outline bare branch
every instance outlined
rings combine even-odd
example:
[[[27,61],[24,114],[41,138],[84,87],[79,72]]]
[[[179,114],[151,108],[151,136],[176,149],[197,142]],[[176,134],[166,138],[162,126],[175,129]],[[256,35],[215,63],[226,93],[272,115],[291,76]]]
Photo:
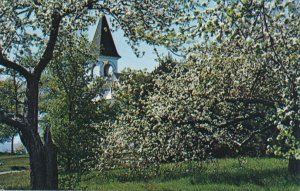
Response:
[[[265,114],[263,113],[253,113],[255,114],[250,114],[246,117],[237,117],[234,119],[226,123],[224,123],[217,126],[221,128],[227,127],[231,125],[235,125],[241,122],[254,119],[258,117],[263,118],[265,117]]]
[[[237,103],[235,102],[240,102],[250,104],[260,104],[271,107],[275,107],[275,105],[273,101],[266,100],[257,98],[228,98],[226,99],[225,100],[225,101],[230,102]]]
[[[16,115],[9,114],[3,110],[0,109],[0,123],[6,124],[7,125],[11,127],[17,128],[19,130],[25,130],[26,128],[26,122],[23,120],[15,116]]]
[[[0,65],[1,65],[8,68],[12,69],[16,71],[26,78],[27,79],[29,79],[32,75],[27,69],[20,65],[16,63],[11,61],[4,57],[4,54],[3,56],[1,45],[0,46]]]
[[[241,142],[239,142],[235,140],[232,142],[235,144],[239,147],[241,147],[253,139],[256,135],[265,131],[271,128],[272,127],[269,126],[265,127],[265,128],[254,131],[247,137]]]

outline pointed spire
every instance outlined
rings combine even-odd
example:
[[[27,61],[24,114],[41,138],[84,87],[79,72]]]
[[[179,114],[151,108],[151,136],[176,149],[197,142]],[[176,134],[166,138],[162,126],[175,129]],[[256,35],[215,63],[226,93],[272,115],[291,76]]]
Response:
[[[120,58],[120,56],[117,51],[111,32],[106,18],[105,16],[102,16],[99,21],[93,40],[93,44],[95,47],[96,54],[98,54],[101,56],[105,56],[116,57]]]

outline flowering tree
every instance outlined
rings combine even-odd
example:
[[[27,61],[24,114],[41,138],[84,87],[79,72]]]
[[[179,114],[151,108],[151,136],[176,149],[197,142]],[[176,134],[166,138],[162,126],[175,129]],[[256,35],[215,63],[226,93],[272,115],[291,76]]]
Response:
[[[299,22],[300,6],[299,1],[245,1],[219,1],[204,3],[207,8],[195,18],[200,22],[195,26],[190,28],[189,32],[193,34],[198,45],[188,47],[186,51],[190,53],[189,58],[194,61],[198,60],[201,64],[208,65],[215,63],[216,69],[222,72],[218,74],[221,81],[230,82],[228,88],[220,92],[223,98],[229,103],[248,105],[251,104],[253,109],[262,109],[267,116],[262,116],[269,125],[274,125],[278,127],[280,133],[277,139],[284,139],[285,146],[273,147],[273,151],[277,154],[283,155],[290,159],[289,168],[290,172],[300,172],[299,144],[300,140],[299,111],[299,51]],[[231,72],[223,72],[227,67]],[[210,47],[214,46],[214,52]],[[248,112],[247,116],[252,116]],[[201,39],[197,39],[201,35]]]
[[[235,97],[235,93],[241,95],[250,93],[247,89],[248,84],[238,84],[238,90],[233,93],[229,92],[235,89],[234,85],[239,78],[246,78],[250,81],[255,74],[255,70],[246,77],[238,74],[248,67],[241,64],[233,65],[226,61],[203,64],[193,62],[177,63],[169,60],[167,66],[173,66],[168,72],[162,72],[157,70],[151,74],[144,73],[143,79],[140,72],[133,72],[124,80],[116,97],[124,103],[122,113],[110,127],[111,131],[107,137],[107,141],[101,149],[105,150],[103,157],[102,165],[128,164],[132,167],[151,167],[158,166],[161,162],[194,161],[203,160],[215,156],[220,148],[233,152],[238,151],[244,147],[253,145],[256,136],[276,127],[269,124],[267,119],[268,115],[272,110],[262,104],[270,102],[256,99],[258,103],[253,107],[253,99],[243,100],[249,104],[242,103]],[[263,96],[273,96],[271,90],[263,92],[261,87],[254,91]],[[270,79],[263,83],[270,83]],[[152,80],[141,80],[147,78]],[[139,78],[135,77],[139,74]]]
[[[245,0],[241,1],[226,0],[201,2],[202,9],[196,10],[188,16],[180,18],[174,22],[185,20],[186,24],[179,31],[173,30],[166,39],[164,35],[160,36],[171,46],[187,55],[184,66],[175,68],[170,74],[156,77],[153,93],[141,101],[144,105],[143,109],[133,108],[125,113],[116,124],[115,132],[111,136],[114,152],[119,148],[127,150],[131,148],[142,161],[163,161],[168,156],[183,156],[189,160],[189,156],[197,156],[196,152],[205,153],[205,149],[194,144],[189,145],[193,137],[199,137],[199,142],[206,135],[208,144],[217,140],[218,145],[223,143],[233,148],[249,144],[257,134],[277,128],[279,134],[274,136],[281,143],[270,147],[271,152],[289,158],[289,171],[300,173],[299,145],[300,141],[299,112],[299,78],[300,74],[299,55],[299,23],[300,6],[299,1],[257,1]],[[146,113],[143,117],[139,117],[141,112]],[[188,152],[188,148],[196,146]],[[180,46],[183,41],[186,46]],[[127,138],[128,142],[121,142]],[[108,157],[112,156],[108,150]],[[175,133],[177,128],[179,134]]]
[[[300,139],[299,114],[299,42],[299,22],[300,6],[299,1],[252,1],[248,0],[238,1],[229,1],[209,1],[202,4],[205,8],[195,16],[188,17],[192,20],[196,19],[198,23],[184,32],[191,33],[190,38],[194,45],[185,48],[190,60],[197,61],[208,66],[212,63],[218,63],[219,67],[217,69],[222,71],[227,68],[233,70],[225,77],[223,72],[219,74],[224,82],[230,80],[233,82],[223,94],[223,96],[226,100],[236,104],[251,104],[255,108],[265,107],[267,116],[263,117],[268,121],[268,125],[275,125],[281,134],[276,138],[285,144],[279,146],[275,146],[271,149],[276,154],[283,155],[290,159],[289,166],[290,172],[300,172],[299,144]],[[214,52],[210,47],[214,47]]]
[[[124,111],[111,126],[112,131],[107,137],[107,143],[104,147],[104,165],[117,164],[129,164],[132,168],[143,167],[156,166],[163,162],[169,161],[196,160],[206,158],[209,152],[210,139],[211,131],[201,126],[197,118],[198,114],[202,112],[201,98],[196,95],[195,87],[199,81],[194,78],[184,78],[192,73],[184,74],[183,67],[175,68],[174,72],[152,76],[149,74],[144,74],[144,79],[154,78],[150,81],[144,80],[143,86],[148,88],[140,88],[141,78],[135,79],[139,72],[132,72],[128,79],[122,82],[125,84],[120,88],[118,96],[123,96],[123,100],[125,99],[126,103],[123,109]],[[126,156],[119,157],[123,154]],[[194,91],[192,96],[191,91]]]
[[[0,56],[0,65],[14,70],[24,77],[27,83],[26,104],[26,115],[20,118],[16,117],[11,118],[6,111],[1,110],[0,117],[1,122],[19,129],[21,133],[21,139],[30,154],[31,180],[32,189],[57,189],[57,172],[55,150],[51,138],[50,130],[47,130],[45,141],[43,141],[38,133],[38,112],[39,82],[43,72],[52,59],[55,55],[58,46],[64,46],[58,42],[58,38],[72,38],[73,34],[77,34],[76,31],[87,30],[87,26],[93,24],[99,15],[104,13],[111,15],[114,19],[114,26],[123,29],[131,44],[134,45],[138,43],[140,38],[150,42],[151,38],[146,38],[146,34],[155,31],[159,31],[161,35],[165,33],[167,28],[172,25],[174,19],[182,16],[197,3],[183,0],[170,0],[166,1],[150,0],[146,2],[129,1],[115,0],[117,1],[94,0],[77,1],[71,0],[66,1],[52,0],[48,1],[40,0],[4,0],[0,2],[0,41],[1,45]],[[17,61],[16,58],[21,57],[23,54],[32,56],[32,62],[26,64]],[[140,35],[142,30],[144,35]]]

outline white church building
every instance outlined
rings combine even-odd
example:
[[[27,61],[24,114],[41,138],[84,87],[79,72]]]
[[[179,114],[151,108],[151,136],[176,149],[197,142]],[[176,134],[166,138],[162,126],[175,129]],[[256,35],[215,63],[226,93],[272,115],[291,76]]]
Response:
[[[93,50],[97,57],[97,63],[95,63],[92,72],[93,78],[102,77],[106,78],[107,82],[103,96],[104,98],[108,99],[112,99],[113,86],[117,83],[120,75],[118,72],[118,61],[121,57],[118,52],[115,45],[109,26],[106,17],[102,16],[99,21],[93,38],[92,45]]]

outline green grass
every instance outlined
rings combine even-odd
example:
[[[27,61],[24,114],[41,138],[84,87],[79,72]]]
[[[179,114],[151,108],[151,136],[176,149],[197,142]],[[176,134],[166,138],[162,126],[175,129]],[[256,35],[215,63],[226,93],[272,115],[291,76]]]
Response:
[[[190,164],[185,163],[167,164],[162,165],[158,174],[146,172],[133,172],[123,169],[112,170],[104,172],[99,172],[95,171],[81,176],[81,180],[77,179],[79,177],[73,176],[72,180],[68,179],[61,175],[59,180],[63,180],[65,187],[60,188],[69,188],[65,185],[76,185],[75,189],[102,190],[120,190],[137,191],[141,190],[154,191],[176,191],[213,190],[218,191],[239,190],[243,191],[252,190],[281,191],[283,190],[300,191],[300,176],[292,176],[287,173],[287,160],[271,158],[248,158],[241,166],[237,159],[222,159],[211,162],[199,164],[194,163]],[[29,176],[29,171],[19,173],[0,175],[0,189],[30,189]],[[23,158],[23,164],[13,156],[6,156],[0,155],[0,160],[8,160],[12,157],[14,161],[19,161],[18,165],[25,165],[29,162]]]
[[[78,189],[83,188],[90,190],[149,190],[153,191],[158,190],[167,191],[210,190],[279,190],[291,190],[300,191],[300,177],[292,176],[287,173],[287,160],[269,158],[259,158],[261,159],[247,158],[246,163],[241,166],[237,159],[220,159],[215,162],[202,164],[202,166],[190,165],[182,163],[163,165],[157,175],[146,174],[148,175],[145,179],[145,174],[136,174],[123,170],[117,170],[101,173],[96,172],[83,176],[81,181],[79,184]]]
[[[0,175],[0,191],[1,189],[12,190],[22,190],[24,189],[29,190],[30,188],[30,181],[29,177],[30,177],[29,171],[22,171],[24,172],[12,173],[8,174]]]
[[[28,155],[18,155],[4,154],[0,154],[0,172],[3,171],[13,170],[22,169],[29,169],[29,162]]]
[[[26,189],[30,189],[30,186],[29,171],[25,171],[23,172],[13,173],[0,175],[0,189],[11,189],[15,190]],[[3,153],[0,153],[0,172],[21,169],[29,169],[29,162],[28,155],[15,155]]]

